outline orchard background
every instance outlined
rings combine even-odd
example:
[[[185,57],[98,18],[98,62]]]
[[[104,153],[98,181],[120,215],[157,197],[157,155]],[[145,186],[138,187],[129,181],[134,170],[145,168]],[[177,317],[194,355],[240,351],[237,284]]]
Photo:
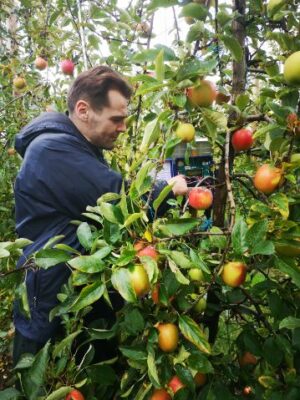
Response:
[[[0,399],[62,399],[76,388],[88,399],[203,399],[211,400],[248,399],[300,400],[300,201],[299,184],[300,162],[300,13],[298,0],[219,0],[178,1],[174,0],[129,1],[126,6],[116,1],[48,0],[2,0],[0,12],[0,86],[1,215],[0,224],[0,327]],[[108,194],[99,199],[97,205],[90,205],[78,224],[78,234],[85,256],[65,246],[62,237],[53,238],[45,247],[32,256],[37,268],[51,268],[59,262],[67,262],[72,271],[72,276],[59,295],[59,304],[50,316],[61,316],[65,334],[58,343],[46,345],[35,358],[27,355],[12,372],[10,354],[14,332],[11,318],[13,298],[19,296],[29,319],[30,313],[24,281],[27,265],[16,274],[14,266],[27,240],[15,236],[14,225],[13,183],[22,159],[13,150],[15,134],[39,112],[55,110],[65,113],[67,88],[79,72],[104,62],[127,76],[134,89],[127,131],[121,135],[116,150],[106,155],[113,167],[121,172],[131,185],[119,195]],[[208,138],[214,162],[212,176],[199,183],[213,191],[212,222],[208,225],[206,212],[191,208],[184,197],[170,200],[171,209],[159,218],[157,210],[171,188],[164,190],[153,206],[149,217],[149,200],[153,186],[153,179],[181,142],[178,131],[181,123],[193,124],[198,138]],[[108,301],[114,287],[126,301],[114,326],[83,327],[83,317],[93,303],[103,296]],[[93,341],[113,337],[119,345],[118,358],[93,364]],[[219,96],[198,105],[189,88],[202,86],[202,79],[215,82]],[[158,43],[153,28],[158,14],[162,8],[167,9],[174,28]],[[239,129],[250,130],[250,146],[241,152],[231,137]],[[263,164],[269,164],[277,176],[252,179]],[[78,361],[77,335],[86,333],[87,344]],[[186,160],[192,154],[195,144],[194,139],[186,144]],[[71,60],[76,67],[69,63],[64,74],[60,67],[63,60]],[[148,248],[148,254],[138,254],[137,246]],[[237,270],[223,272],[225,266],[238,266]],[[13,388],[17,380],[21,389]]]

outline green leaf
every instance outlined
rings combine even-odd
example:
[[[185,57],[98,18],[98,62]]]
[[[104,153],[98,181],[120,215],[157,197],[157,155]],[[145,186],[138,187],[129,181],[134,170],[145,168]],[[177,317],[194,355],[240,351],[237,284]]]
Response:
[[[53,350],[53,357],[61,356],[62,352],[67,350],[68,352],[71,348],[71,346],[74,340],[81,332],[81,330],[77,330],[79,331],[74,332],[66,337],[56,345]]]
[[[86,256],[81,256],[71,259],[68,264],[73,268],[82,272],[87,273],[95,273],[100,272],[105,268],[105,264],[103,260],[107,255],[111,253],[111,247],[107,246],[102,248],[96,252],[92,255]]]
[[[178,282],[184,285],[188,285],[190,283],[188,279],[184,276],[180,270],[172,259],[168,258],[169,265],[171,270],[174,274]]]
[[[30,308],[28,299],[27,288],[25,281],[23,281],[18,287],[16,291],[17,297],[19,297],[21,301],[20,306],[21,306],[21,310],[29,320],[31,317]]]
[[[65,263],[71,259],[71,255],[63,250],[53,248],[49,249],[42,249],[37,252],[35,256],[35,262],[37,266],[46,269],[61,263]]]
[[[140,212],[138,213],[130,214],[126,219],[124,223],[124,227],[126,227],[126,228],[136,221],[143,218],[145,215],[145,213],[144,212]]]
[[[114,287],[126,301],[130,302],[134,302],[136,300],[136,296],[131,284],[130,274],[128,270],[124,268],[122,268],[115,271],[113,273],[111,279],[112,284]]]
[[[22,373],[21,378],[22,386],[27,399],[29,400],[35,400],[39,397],[39,392],[44,382],[45,373],[48,366],[49,360],[49,356],[50,342],[47,342],[45,346],[38,352],[31,367],[27,370]]]
[[[277,258],[276,261],[276,267],[282,272],[286,274],[291,277],[292,280],[297,287],[300,288],[300,273],[299,268],[292,266],[288,264],[281,259]]]
[[[122,214],[119,208],[109,203],[103,202],[102,201],[99,205],[99,209],[103,217],[110,222],[116,224],[122,224],[123,222]]]
[[[13,248],[23,248],[27,246],[32,243],[34,243],[31,240],[23,238],[17,238],[13,244]],[[63,235],[58,235],[60,236],[56,236],[56,238],[62,238],[65,236]]]
[[[196,40],[200,39],[203,35],[204,30],[205,32],[205,27],[203,22],[202,21],[198,21],[198,22],[192,25],[188,33],[187,38],[187,42],[191,43]]]
[[[284,328],[292,330],[295,329],[300,328],[300,319],[298,318],[292,317],[290,316],[285,318],[280,322],[279,327],[279,329],[284,329]]]
[[[170,251],[167,253],[170,258],[181,268],[185,269],[189,269],[193,267],[194,265],[192,261],[182,252],[174,250],[175,251]]]
[[[158,118],[155,118],[155,119],[148,123],[145,128],[144,131],[142,142],[140,148],[141,152],[145,152],[149,147],[155,143],[159,136],[160,132],[159,124],[158,122]]]
[[[236,99],[235,103],[240,110],[243,111],[246,107],[248,104],[250,99],[248,94],[246,94],[242,93],[244,94],[239,94]]]
[[[200,20],[205,20],[208,14],[208,9],[204,6],[200,4],[194,3],[189,3],[183,7],[179,16],[182,17],[191,17]]]
[[[170,7],[178,4],[178,0],[152,0],[149,5],[148,8],[149,11],[157,8],[164,7]]]
[[[157,264],[157,262],[152,258],[148,256],[142,256],[141,258],[140,256],[140,261],[143,265],[145,268],[149,278],[150,282],[152,283],[156,282],[159,274],[159,270]]]
[[[194,320],[187,316],[180,316],[179,319],[179,328],[185,338],[192,343],[201,351],[204,353],[209,354],[211,353],[211,350],[210,345],[205,337],[204,333],[201,331],[199,327]]]
[[[164,55],[164,50],[162,49],[158,54],[155,60],[155,67],[156,79],[161,82],[164,80],[165,74]]]
[[[231,53],[235,61],[239,62],[242,60],[243,54],[243,50],[237,39],[232,36],[225,35],[221,35],[220,38]]]
[[[183,218],[179,219],[175,219],[167,221],[164,225],[159,225],[158,228],[160,230],[167,236],[179,235],[183,235],[190,231],[192,229],[196,227],[199,223],[196,219],[190,218]]]
[[[215,67],[217,66],[218,62],[216,58],[215,58],[207,60],[201,62],[197,59],[187,59],[185,63],[179,68],[176,79],[178,82],[183,81],[187,79],[199,77],[201,75],[206,75],[212,72]]]
[[[263,240],[258,242],[252,247],[250,255],[252,256],[255,255],[259,254],[262,255],[271,255],[275,253],[275,248],[274,243],[268,240]]]
[[[151,161],[147,161],[139,170],[136,176],[136,178],[134,182],[133,183],[139,194],[140,195],[144,194],[147,190],[147,186],[145,189],[145,181],[148,176],[149,176],[150,172],[155,166],[155,164]]]
[[[159,207],[161,204],[172,190],[172,186],[170,185],[166,185],[160,193],[158,197],[154,200],[153,205],[153,209],[156,211]]]
[[[232,235],[232,242],[234,251],[236,255],[243,255],[247,249],[246,236],[246,235],[248,228],[246,223],[242,218],[238,218],[233,228]]]
[[[0,248],[0,258],[6,258],[10,256],[10,252],[7,250],[3,248]]]
[[[0,399],[3,400],[16,400],[21,398],[22,397],[23,397],[21,393],[17,390],[13,388],[8,388],[0,392]]]
[[[124,326],[128,332],[134,335],[136,335],[144,330],[145,326],[145,321],[142,314],[141,314],[139,310],[135,308],[135,309],[131,310],[125,314],[124,322]]]
[[[65,396],[73,390],[73,388],[69,386],[63,386],[61,387],[50,394],[50,395],[45,398],[45,400],[62,400],[60,399],[67,397]]]
[[[277,211],[279,211],[283,218],[286,219],[289,217],[289,201],[287,196],[283,193],[274,193],[276,194],[272,194],[269,199],[274,206],[272,207]]]
[[[202,109],[202,114],[205,119],[218,128],[222,130],[226,130],[227,126],[227,119],[224,113],[219,112],[215,111],[205,108]]]
[[[204,373],[211,373],[215,370],[214,369],[212,365],[205,355],[201,353],[193,353],[188,359],[188,366],[193,369],[199,372]]]
[[[83,288],[75,301],[72,305],[70,310],[74,312],[76,312],[91,304],[92,304],[101,298],[103,294],[105,289],[105,285],[100,281],[95,281],[94,283]]]
[[[84,222],[82,223],[81,223],[77,229],[77,236],[81,245],[87,250],[91,249],[93,241],[91,229],[88,223]]]
[[[148,345],[148,355],[147,359],[148,373],[149,378],[153,385],[157,386],[155,387],[161,387],[160,382],[158,374],[157,365],[156,367],[155,353],[152,346]]]
[[[109,192],[104,194],[97,200],[97,204],[100,204],[102,202],[110,202],[118,200],[121,198],[121,195],[117,193]]]
[[[249,248],[251,248],[255,246],[258,242],[263,241],[266,235],[267,230],[268,226],[268,222],[265,220],[261,221],[259,221],[252,225],[252,227],[247,231],[246,236],[246,244],[247,242]]]
[[[121,351],[124,356],[132,360],[136,360],[138,361],[147,359],[147,354],[144,348],[141,348],[141,346],[133,346],[129,347],[123,346],[119,346],[119,350]]]
[[[77,250],[72,248],[72,247],[62,243],[58,243],[60,244],[56,244],[54,247],[58,249],[63,250],[66,252],[68,252],[72,254],[80,255],[81,253]]]

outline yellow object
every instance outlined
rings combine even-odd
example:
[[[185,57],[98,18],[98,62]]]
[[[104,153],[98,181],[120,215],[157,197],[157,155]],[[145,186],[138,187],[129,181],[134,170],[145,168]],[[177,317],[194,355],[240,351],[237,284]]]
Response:
[[[284,67],[284,77],[287,83],[293,85],[300,85],[300,51],[297,51],[288,57],[285,62]]]
[[[178,127],[176,131],[176,135],[183,141],[186,142],[190,142],[194,139],[195,135],[195,129],[193,125],[189,123],[179,123]]]

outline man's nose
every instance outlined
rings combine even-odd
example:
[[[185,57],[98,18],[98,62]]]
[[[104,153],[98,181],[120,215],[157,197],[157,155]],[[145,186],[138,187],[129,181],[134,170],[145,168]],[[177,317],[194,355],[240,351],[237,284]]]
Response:
[[[125,121],[123,121],[119,123],[117,127],[117,131],[120,132],[124,132],[126,129],[126,125]]]

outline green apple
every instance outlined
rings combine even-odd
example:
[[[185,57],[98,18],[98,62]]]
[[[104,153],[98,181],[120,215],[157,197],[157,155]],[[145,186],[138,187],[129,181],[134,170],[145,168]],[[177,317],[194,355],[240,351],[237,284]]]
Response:
[[[287,83],[292,85],[296,85],[296,86],[300,85],[300,51],[297,51],[288,57],[285,62],[284,67],[284,77]]]
[[[204,275],[201,269],[197,268],[191,268],[188,273],[189,277],[192,281],[198,282],[202,282],[204,279]]]
[[[198,313],[202,313],[206,308],[207,304],[206,300],[204,297],[202,298],[197,302],[193,308],[194,311]]]

